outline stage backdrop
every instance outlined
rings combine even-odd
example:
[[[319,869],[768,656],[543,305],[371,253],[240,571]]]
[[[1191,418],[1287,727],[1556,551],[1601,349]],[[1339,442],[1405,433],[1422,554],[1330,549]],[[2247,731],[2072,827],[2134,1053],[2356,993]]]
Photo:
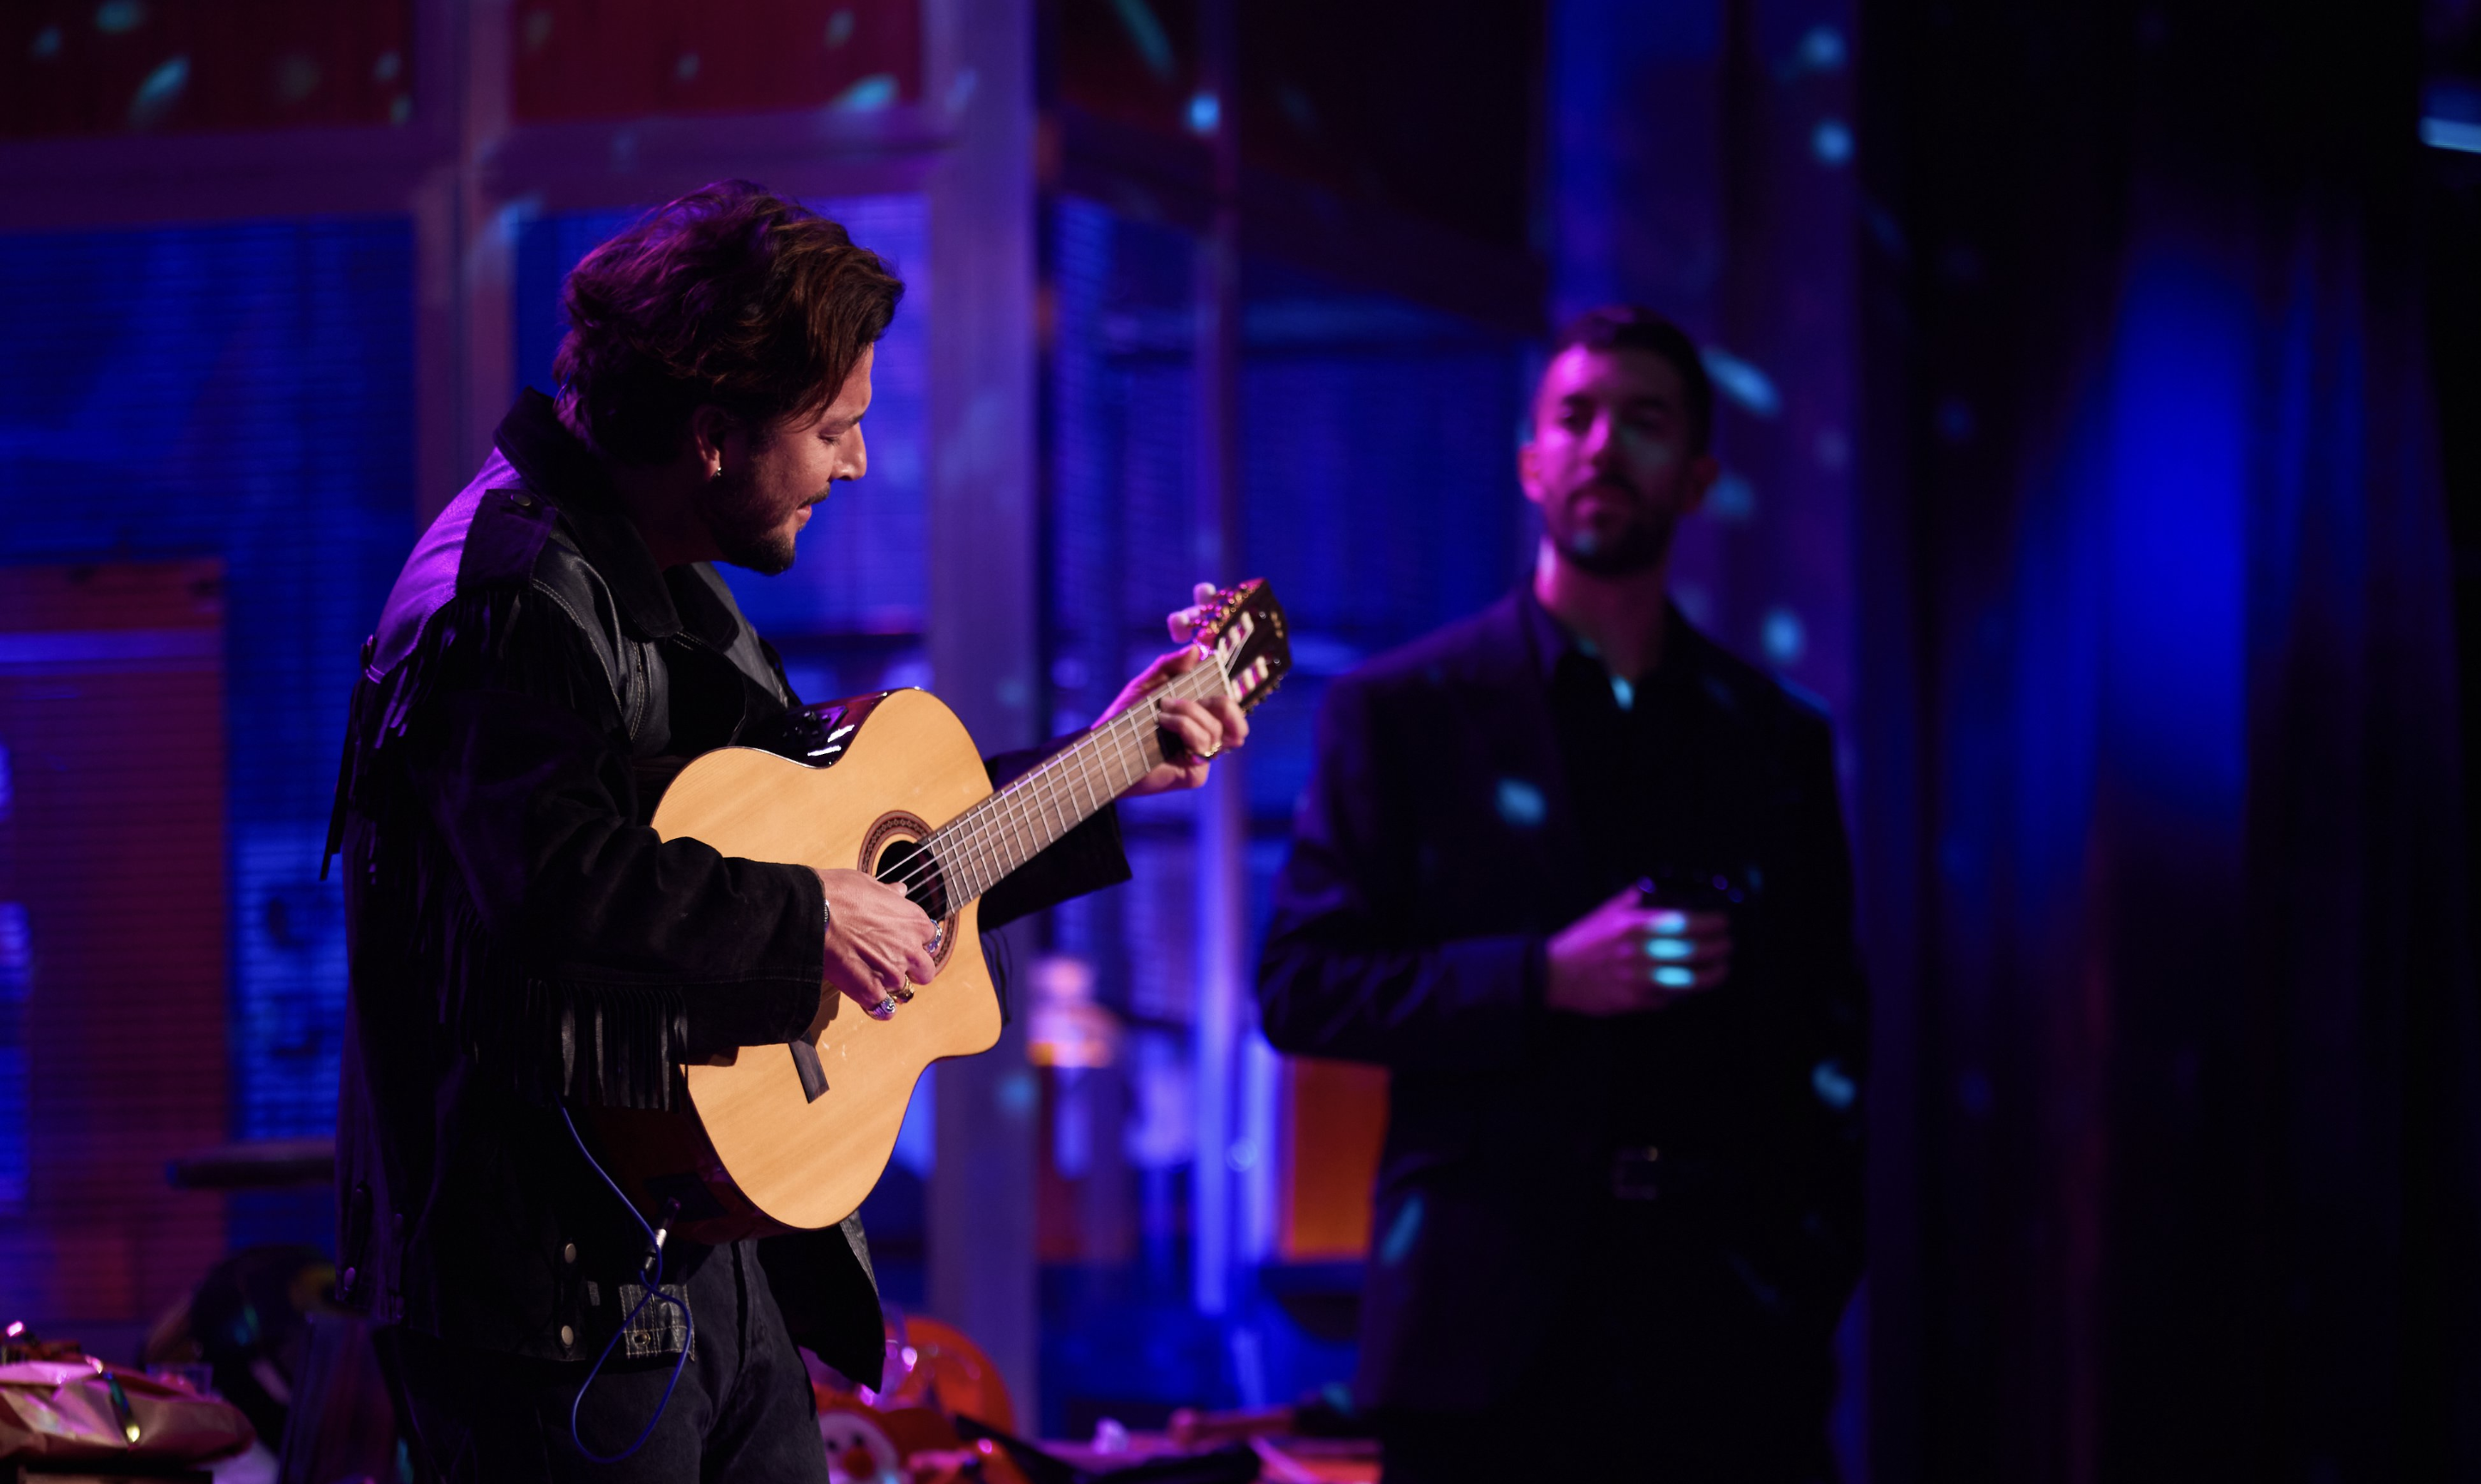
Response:
[[[1930,1480],[2411,1479],[2481,1477],[2475,1431],[2476,1036],[2466,929],[2448,558],[2420,333],[2416,7],[2031,2],[1963,8],[1899,0],[1874,9],[1862,39],[1867,235],[1862,499],[1864,860],[1880,1009],[1872,1288],[1877,1477]]]
[[[14,288],[0,325],[0,566],[74,570],[204,560],[220,567],[219,625],[178,669],[218,676],[217,695],[128,723],[153,726],[164,753],[212,760],[224,791],[209,847],[221,864],[204,888],[222,901],[211,971],[81,980],[64,972],[75,938],[91,929],[143,936],[159,931],[149,893],[111,893],[105,876],[80,877],[94,893],[53,923],[29,910],[21,938],[0,927],[0,964],[22,954],[20,978],[32,1049],[44,1047],[54,1002],[111,981],[111,1014],[184,1025],[200,1004],[229,1034],[190,1049],[222,1085],[211,1101],[162,1112],[162,1128],[131,1144],[145,1184],[163,1195],[162,1158],[228,1139],[318,1136],[333,1130],[345,975],[340,887],[320,871],[345,711],[361,641],[414,534],[412,475],[413,239],[407,218],[309,220],[0,236],[0,278]],[[323,1187],[234,1195],[228,1227],[185,1249],[126,1240],[83,1267],[9,1253],[106,1250],[79,1233],[100,1207],[46,1194],[40,1157],[22,1214],[0,1193],[0,1293],[12,1317],[86,1324],[148,1320],[229,1241],[331,1240],[333,1196]],[[46,1083],[0,1079],[0,1130],[22,1118],[59,1157],[55,1179],[72,1180],[84,1138],[118,1137],[128,1112],[82,1104],[27,1107]],[[79,616],[26,587],[13,632],[120,628]],[[110,1068],[115,1097],[135,1099],[150,1075],[141,1058]],[[167,818],[164,859],[196,845],[192,817]],[[47,775],[20,763],[15,793],[39,794]],[[15,863],[21,876],[52,869],[32,856]],[[189,1213],[225,1205],[217,1197],[190,1197]]]

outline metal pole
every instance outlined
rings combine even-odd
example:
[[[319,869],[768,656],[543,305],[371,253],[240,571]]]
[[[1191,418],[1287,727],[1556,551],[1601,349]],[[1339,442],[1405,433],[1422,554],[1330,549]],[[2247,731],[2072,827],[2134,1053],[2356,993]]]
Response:
[[[1036,739],[1035,236],[1033,13],[1018,0],[931,0],[923,7],[929,102],[952,109],[957,143],[929,179],[929,649],[936,688],[986,749],[1021,746]],[[943,1063],[934,1082],[936,1152],[929,1190],[929,1307],[976,1338],[1027,1408],[1040,1395],[1034,1181],[1037,1084],[1025,1057],[1024,1019],[1015,1019],[991,1054]],[[1024,963],[1032,942],[1014,939]]]
[[[1239,1034],[1246,985],[1246,803],[1240,756],[1219,761],[1197,804],[1196,908],[1198,959],[1196,1014],[1197,1147],[1194,1168],[1194,1300],[1201,1313],[1221,1314],[1228,1306],[1236,1223],[1231,1156],[1236,1100]],[[1205,0],[1200,9],[1202,99],[1191,111],[1212,150],[1214,203],[1210,228],[1198,241],[1194,286],[1196,382],[1196,523],[1200,569],[1221,584],[1239,579],[1243,551],[1237,447],[1240,354],[1239,151],[1235,88],[1236,17],[1232,0]]]

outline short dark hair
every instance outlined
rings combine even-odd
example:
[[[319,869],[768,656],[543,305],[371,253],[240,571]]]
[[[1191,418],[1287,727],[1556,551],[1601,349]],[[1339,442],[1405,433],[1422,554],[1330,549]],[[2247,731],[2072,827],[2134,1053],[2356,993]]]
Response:
[[[1568,323],[1554,341],[1552,357],[1577,346],[1596,351],[1636,350],[1656,354],[1672,363],[1681,378],[1693,449],[1702,454],[1711,448],[1715,389],[1695,341],[1675,323],[1648,308],[1628,304],[1606,304],[1585,311]]]
[[[754,430],[794,415],[814,414],[832,401],[867,349],[886,332],[904,286],[876,254],[852,244],[845,227],[746,180],[709,184],[650,212],[589,252],[568,275],[561,298],[569,328],[554,362],[564,406],[575,425],[603,452],[628,464],[661,464],[679,454],[694,407],[710,403]]]

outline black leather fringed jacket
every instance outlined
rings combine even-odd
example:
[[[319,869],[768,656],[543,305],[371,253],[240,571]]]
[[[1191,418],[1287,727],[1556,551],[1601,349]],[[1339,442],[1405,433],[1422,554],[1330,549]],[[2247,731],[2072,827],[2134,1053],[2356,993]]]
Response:
[[[744,621],[721,579],[704,563],[659,571],[588,451],[561,426],[546,397],[529,391],[499,428],[496,453],[421,538],[391,591],[355,690],[329,849],[344,855],[352,986],[339,1113],[339,1297],[372,1315],[454,1341],[553,1361],[593,1358],[620,1322],[619,1286],[634,1280],[643,1235],[575,1147],[561,1106],[670,1106],[682,1061],[795,1036],[815,1013],[823,959],[822,890],[808,868],[725,857],[694,840],[661,841],[648,825],[662,786],[689,757],[727,744],[797,752],[803,716],[774,652]],[[758,1247],[794,1336],[850,1377],[875,1384],[882,1348],[875,1283],[858,1219],[832,1230],[765,1239]],[[1114,815],[1106,809],[983,897],[985,928],[1128,876]],[[666,1278],[683,1278],[706,1253],[673,1242]],[[992,761],[999,779],[1033,765],[1039,752]]]

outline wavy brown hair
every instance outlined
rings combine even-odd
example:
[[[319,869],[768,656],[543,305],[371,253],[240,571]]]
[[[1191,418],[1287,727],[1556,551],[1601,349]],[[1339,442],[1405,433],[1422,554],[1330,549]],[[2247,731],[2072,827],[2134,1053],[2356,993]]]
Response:
[[[628,464],[657,465],[678,455],[695,406],[713,404],[751,430],[817,412],[833,399],[867,348],[885,334],[904,286],[877,255],[853,244],[843,226],[746,180],[710,184],[656,209],[590,251],[568,275],[562,295],[569,329],[555,359],[563,413],[603,452]]]

